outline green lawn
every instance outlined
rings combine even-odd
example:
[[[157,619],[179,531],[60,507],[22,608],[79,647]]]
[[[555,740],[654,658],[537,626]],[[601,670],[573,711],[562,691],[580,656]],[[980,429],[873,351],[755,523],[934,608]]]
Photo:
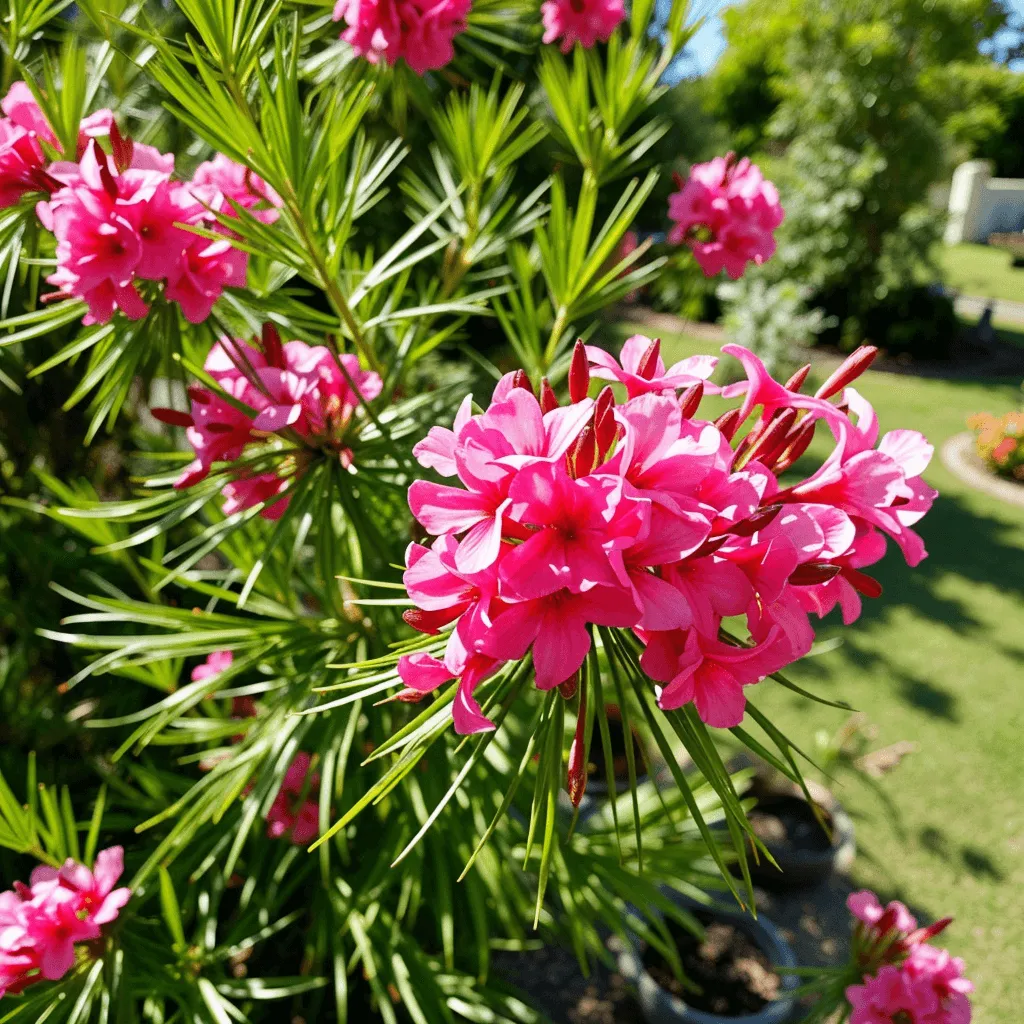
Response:
[[[937,456],[925,476],[942,494],[920,528],[931,555],[918,569],[908,569],[896,551],[875,569],[886,590],[851,629],[829,619],[819,628],[818,640],[843,637],[842,647],[796,666],[791,674],[800,684],[865,711],[879,730],[878,745],[913,739],[921,748],[879,784],[892,809],[868,786],[848,777],[838,793],[857,820],[859,850],[854,881],[905,901],[931,919],[950,914],[958,920],[945,937],[950,948],[965,959],[976,986],[976,1024],[1018,1024],[1022,1020],[1020,951],[1024,946],[1024,518],[1024,512],[963,486],[944,469]],[[871,372],[856,386],[877,408],[882,430],[908,426],[922,431],[937,445],[964,428],[964,417],[978,410],[1003,412],[1021,404],[1017,381],[951,382]],[[844,712],[805,701],[771,683],[750,694],[805,750],[812,747],[816,730],[834,731],[847,717]],[[705,342],[679,337],[664,337],[666,362],[708,348]],[[617,324],[605,341],[629,329]]]
[[[1010,252],[989,246],[965,243],[953,246],[938,245],[935,256],[944,272],[947,286],[965,295],[995,298],[1024,302],[1024,268],[1013,268]]]

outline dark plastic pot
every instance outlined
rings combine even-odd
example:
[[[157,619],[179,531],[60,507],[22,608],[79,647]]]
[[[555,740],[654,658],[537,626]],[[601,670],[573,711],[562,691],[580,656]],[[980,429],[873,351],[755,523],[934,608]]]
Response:
[[[756,1013],[739,1016],[723,1016],[688,1007],[683,1000],[660,986],[648,972],[643,960],[640,940],[633,935],[628,946],[619,945],[617,952],[617,969],[636,991],[643,1015],[648,1024],[784,1024],[792,1019],[795,1007],[794,1000],[787,998],[777,999]],[[797,966],[796,955],[771,922],[762,915],[755,919],[746,914],[718,908],[709,908],[677,893],[668,894],[686,910],[702,910],[746,933],[776,968],[792,968]],[[800,985],[797,976],[784,973],[781,977],[783,992],[791,991]]]
[[[774,844],[769,840],[764,843],[778,864],[778,869],[763,859],[757,865],[750,859],[751,874],[755,882],[766,888],[781,890],[816,886],[835,873],[847,873],[855,856],[855,834],[853,821],[831,793],[823,787],[812,785],[810,791],[830,822],[832,835],[830,846],[826,835],[822,835],[822,848],[816,849]],[[757,809],[770,812],[782,802],[798,802],[806,808],[806,801],[799,788],[787,786],[751,794],[758,798]],[[814,821],[811,827],[820,830],[820,826]]]

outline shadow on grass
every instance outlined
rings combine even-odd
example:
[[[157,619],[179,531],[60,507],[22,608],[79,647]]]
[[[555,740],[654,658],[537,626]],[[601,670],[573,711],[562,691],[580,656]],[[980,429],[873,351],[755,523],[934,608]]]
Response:
[[[1019,528],[1009,520],[974,512],[957,495],[944,495],[936,502],[920,529],[930,554],[919,566],[908,570],[897,547],[892,543],[884,560],[868,571],[880,580],[885,592],[879,601],[864,600],[861,623],[886,625],[893,629],[901,611],[911,610],[917,618],[941,625],[957,638],[983,640],[990,648],[1011,659],[1024,663],[1024,650],[1010,642],[979,617],[980,598],[977,587],[988,585],[1010,598],[1024,601],[1024,558],[1018,545]],[[861,674],[873,674],[892,680],[898,699],[934,718],[954,724],[960,721],[959,697],[931,676],[925,678],[893,664],[886,651],[873,649],[870,631],[843,631],[843,646],[835,653]],[[843,669],[810,658],[804,665],[822,687],[842,683]],[[824,620],[825,625],[836,625],[840,619],[835,612]]]
[[[957,846],[950,841],[944,831],[934,826],[926,826],[918,832],[918,842],[924,850],[948,863],[959,864],[969,873],[976,878],[999,882],[1004,880],[1005,874],[988,853],[968,844]]]

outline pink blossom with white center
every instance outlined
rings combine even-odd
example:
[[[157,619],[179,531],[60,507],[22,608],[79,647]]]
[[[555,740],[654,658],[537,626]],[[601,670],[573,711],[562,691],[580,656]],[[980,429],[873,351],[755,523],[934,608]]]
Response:
[[[569,53],[577,42],[585,48],[591,48],[598,42],[607,42],[615,28],[625,20],[626,14],[623,0],[546,0],[541,6],[544,29],[543,41],[546,45],[559,40],[562,53]]]
[[[419,75],[442,68],[454,58],[453,39],[467,28],[466,22],[471,6],[470,0],[337,0],[333,15],[335,21],[344,20],[349,27],[340,36],[361,56],[373,64],[380,63],[392,66],[401,58]]]
[[[736,161],[733,154],[691,167],[689,179],[684,184],[678,177],[679,191],[671,195],[669,201],[669,218],[676,223],[667,236],[671,243],[689,245],[706,276],[715,276],[723,270],[733,279],[741,277],[748,263],[761,264],[773,255],[776,245],[773,233],[783,221],[784,214],[775,185],[764,179],[759,168],[746,158]]]

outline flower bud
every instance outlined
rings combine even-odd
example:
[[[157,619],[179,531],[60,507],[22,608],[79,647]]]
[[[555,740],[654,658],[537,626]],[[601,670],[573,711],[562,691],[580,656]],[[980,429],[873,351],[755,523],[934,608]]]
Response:
[[[760,530],[766,528],[775,518],[783,508],[783,503],[775,503],[759,509],[746,519],[728,526],[722,531],[715,530],[716,534],[720,532],[734,536],[743,537],[751,536]]]
[[[583,342],[580,338],[575,344],[568,379],[570,401],[574,404],[581,402],[587,397],[590,381],[590,374],[588,360]]]
[[[795,409],[790,408],[780,412],[766,427],[749,447],[744,460],[745,464],[759,460],[762,456],[772,454],[784,441],[795,421],[797,414]]]
[[[843,567],[842,576],[862,595],[869,598],[877,598],[882,595],[883,589],[880,583],[872,577],[850,567]]]
[[[599,462],[603,460],[608,454],[615,442],[618,430],[618,425],[614,415],[614,396],[611,386],[606,386],[600,393],[595,404],[594,420]]]
[[[546,376],[541,382],[541,388],[539,400],[542,412],[545,414],[559,407],[559,403],[555,394]]]
[[[795,393],[799,393],[809,374],[812,365],[809,362],[795,372],[784,385],[785,389]]]
[[[186,427],[192,426],[194,423],[193,417],[187,413],[182,412],[169,408],[157,407],[150,410],[152,416],[159,421],[173,426]]]
[[[788,582],[795,586],[813,586],[827,582],[842,573],[842,566],[825,562],[810,562],[799,566],[788,578]]]
[[[773,468],[776,475],[780,475],[793,465],[806,451],[812,441],[817,423],[814,419],[807,417],[787,436],[786,445],[781,454],[776,460]]]
[[[122,135],[116,121],[112,121],[110,127],[109,134],[114,162],[119,173],[125,172],[131,165],[134,153],[134,142],[130,137]]]
[[[680,401],[680,411],[683,419],[690,419],[695,415],[704,395],[704,381],[698,381],[683,392]]]
[[[863,374],[873,362],[879,351],[875,346],[861,346],[846,359],[829,377],[816,393],[815,398],[827,399],[836,394]]]
[[[534,394],[533,388],[531,384],[528,375],[521,369],[517,369],[513,375],[512,384],[512,389],[522,389],[527,391],[531,394]]]
[[[598,454],[594,427],[589,422],[567,451],[567,468],[570,476],[576,479],[586,476],[595,470],[598,464]]]
[[[661,338],[655,338],[651,342],[641,357],[638,363],[636,372],[638,376],[646,380],[650,380],[654,378],[657,368],[657,364],[660,357]]]
[[[727,441],[731,442],[740,424],[739,413],[739,409],[731,409],[714,421],[714,426],[718,428]]]
[[[275,325],[270,322],[264,322],[261,334],[261,340],[264,354],[269,365],[279,368],[284,368],[286,364],[283,346],[280,335]]]

